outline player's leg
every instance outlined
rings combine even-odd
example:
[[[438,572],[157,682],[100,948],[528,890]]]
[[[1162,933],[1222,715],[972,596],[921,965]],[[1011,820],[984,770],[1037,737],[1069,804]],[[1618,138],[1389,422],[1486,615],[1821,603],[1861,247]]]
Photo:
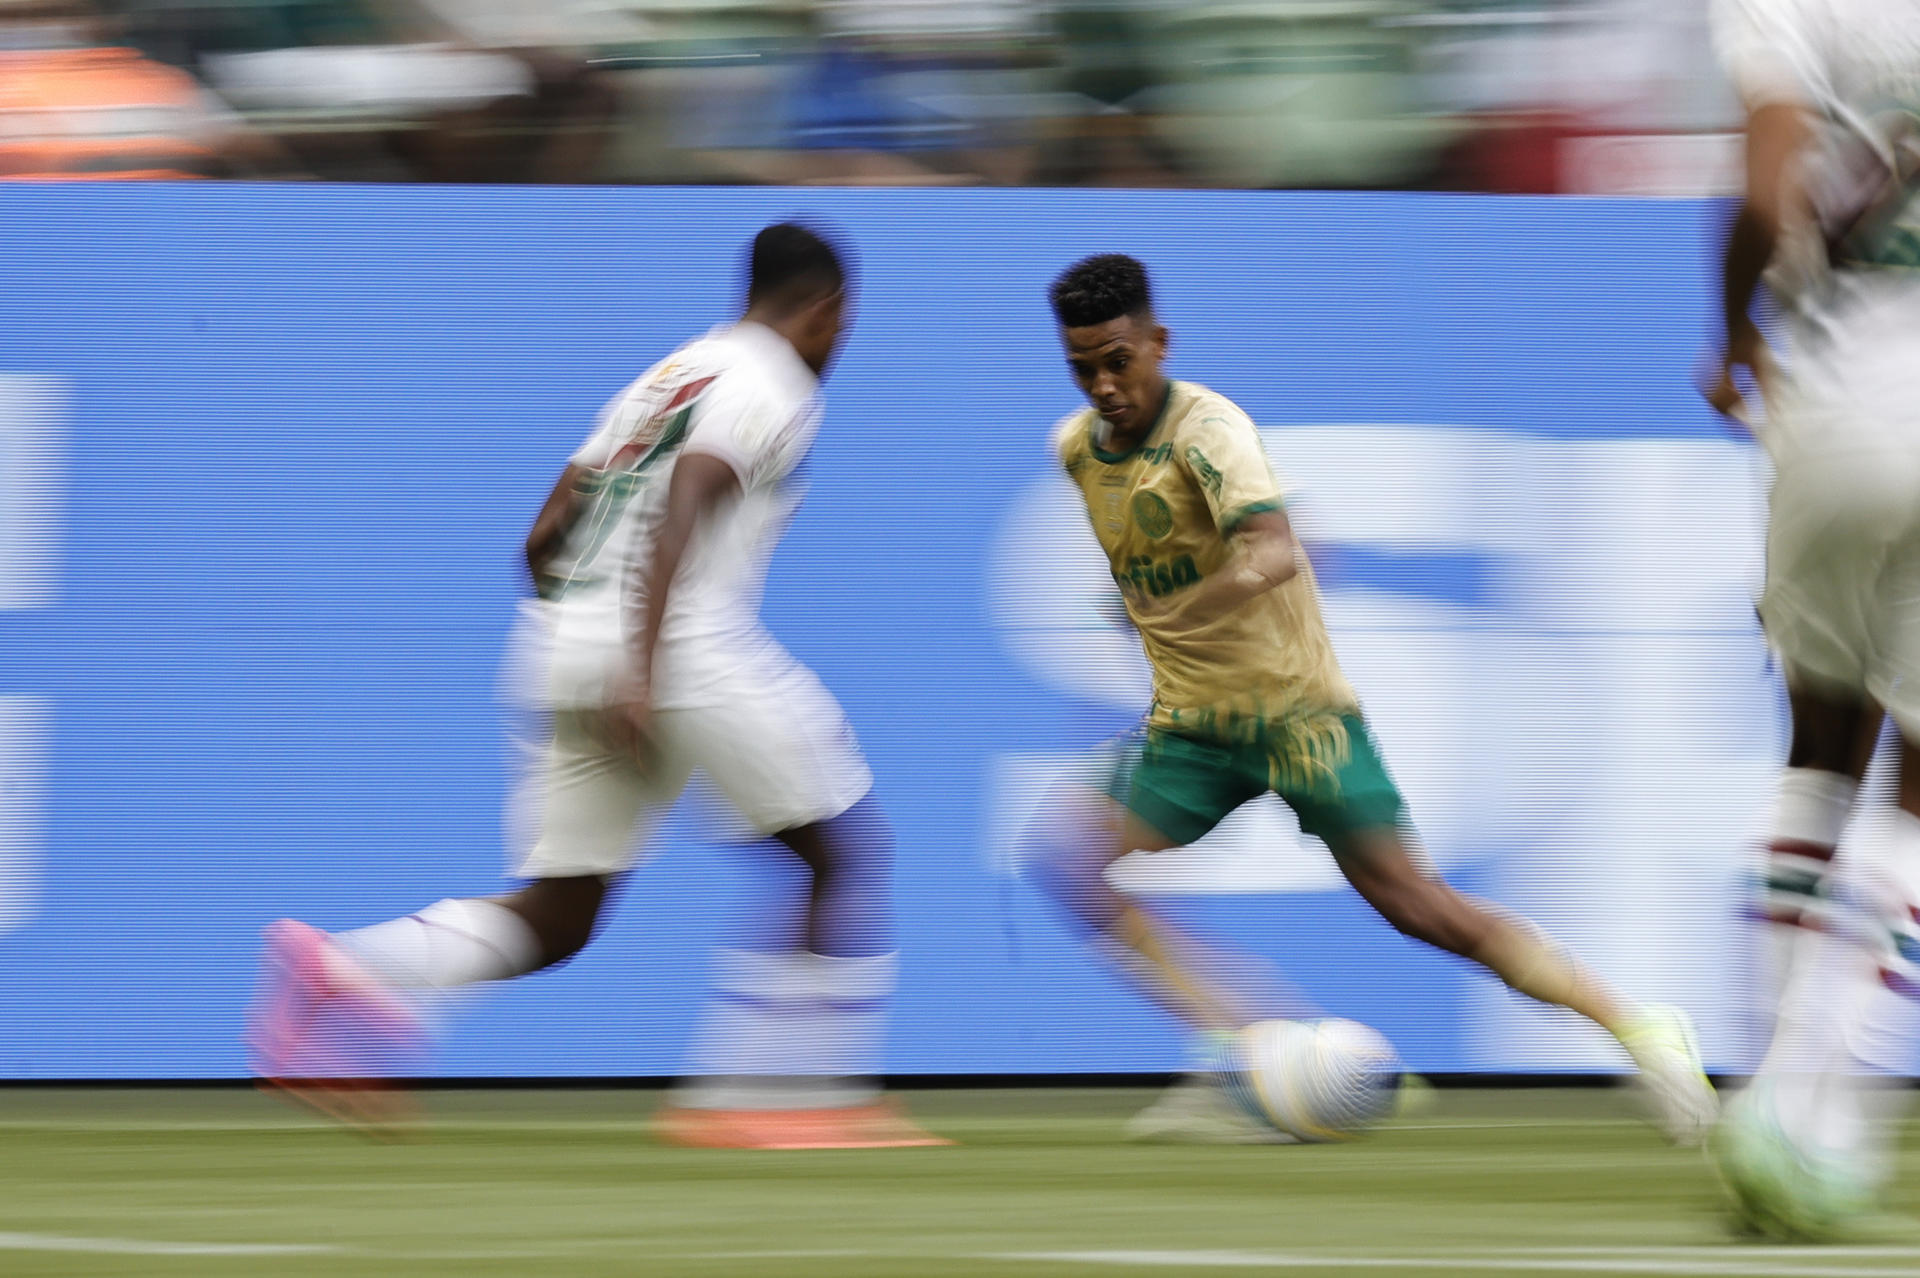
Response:
[[[1771,1008],[1777,1023],[1788,1001],[1788,991],[1812,934],[1832,924],[1836,857],[1843,832],[1855,806],[1861,778],[1870,760],[1884,719],[1879,706],[1855,687],[1789,672],[1788,685],[1792,736],[1787,763],[1778,777],[1766,827],[1764,857],[1754,911],[1764,931]]]
[[[567,961],[586,945],[598,923],[613,878],[607,874],[543,877],[510,894],[487,898],[447,898],[402,917],[330,936],[330,943],[387,984],[400,989],[445,989],[525,975]]]
[[[1867,933],[1863,943],[1846,946],[1838,929],[1828,949],[1840,966],[1837,1041],[1815,1109],[1827,1165],[1849,1168],[1866,1206],[1893,1176],[1896,1134],[1913,1098],[1907,1082],[1920,1062],[1920,681],[1904,675],[1887,695],[1900,736],[1897,800],[1874,856],[1865,858],[1849,853],[1853,882],[1848,885]]]
[[[1678,1144],[1698,1144],[1717,1113],[1712,1089],[1703,1073],[1689,1024],[1677,1009],[1643,1007],[1629,1000],[1526,919],[1456,891],[1430,871],[1395,827],[1349,829],[1328,839],[1349,882],[1385,920],[1404,935],[1480,964],[1517,992],[1546,1003],[1565,1007],[1595,1022],[1622,1043],[1652,1092],[1663,1132]]]
[[[1802,1139],[1813,1136],[1825,1123],[1821,1113],[1835,1103],[1832,1091],[1844,1071],[1842,1002],[1855,996],[1854,986],[1875,975],[1870,960],[1859,951],[1859,931],[1836,890],[1840,878],[1837,853],[1883,718],[1879,707],[1861,691],[1789,668],[1787,679],[1791,721],[1790,757],[1777,782],[1765,836],[1764,863],[1753,914],[1762,932],[1765,979],[1759,996],[1770,1020],[1766,1048],[1748,1091],[1730,1109],[1729,1135],[1717,1143],[1721,1159],[1747,1157],[1760,1145],[1749,1127]]]
[[[1839,889],[1844,880],[1867,882],[1859,856],[1835,856],[1880,726],[1880,704],[1906,729],[1908,672],[1920,672],[1920,554],[1916,553],[1912,513],[1920,499],[1905,445],[1851,414],[1787,418],[1774,446],[1776,479],[1770,498],[1766,583],[1759,611],[1788,680],[1794,739],[1770,820],[1763,914],[1773,978],[1767,1000],[1776,1012],[1771,1041],[1752,1084],[1733,1102],[1715,1142],[1715,1160],[1748,1222],[1779,1232],[1809,1232],[1819,1216],[1821,1150],[1843,1150],[1830,1166],[1866,1167],[1874,1124],[1861,1121],[1873,1097],[1860,1079],[1898,1002],[1886,999],[1876,977],[1885,931],[1863,926],[1862,893]],[[1896,857],[1909,819],[1895,816],[1891,836]]]
[[[1360,895],[1402,935],[1468,959],[1488,969],[1516,991],[1540,1001],[1570,1008],[1618,1036],[1631,1031],[1634,1009],[1597,976],[1528,921],[1481,900],[1459,893],[1432,872],[1397,827],[1347,829],[1329,839],[1344,875]]]
[[[1882,952],[1883,982],[1896,991],[1920,1003],[1920,516],[1893,549],[1877,581],[1872,655],[1867,674],[1867,689],[1886,709],[1898,735],[1898,781],[1884,855],[1873,864],[1871,909],[1878,924],[1892,935]],[[1907,508],[1920,511],[1920,474],[1916,474],[1914,495]]]
[[[263,984],[248,1033],[256,1073],[264,1079],[376,1078],[406,1071],[394,1058],[400,1044],[425,1038],[417,993],[512,978],[564,961],[586,944],[602,911],[612,879],[626,868],[649,820],[671,802],[686,777],[667,749],[644,770],[632,757],[603,743],[590,711],[555,714],[552,731],[519,796],[534,802],[533,840],[518,869],[529,885],[501,898],[449,898],[399,918],[332,935],[290,919],[270,926]],[[323,1089],[316,1104],[334,1099]]]
[[[1163,1095],[1128,1123],[1133,1139],[1226,1144],[1273,1143],[1287,1139],[1269,1128],[1252,1123],[1222,1091],[1215,1071],[1217,1036],[1260,1019],[1311,1014],[1310,1003],[1254,958],[1205,941],[1152,907],[1117,891],[1107,876],[1112,864],[1132,852],[1161,852],[1202,837],[1227,814],[1265,789],[1265,768],[1249,769],[1241,751],[1205,742],[1155,733],[1124,748],[1104,791],[1089,785],[1062,785],[1049,796],[1022,837],[1022,866],[1094,952],[1144,994],[1195,1032],[1194,1066]]]
[[[810,953],[856,959],[892,953],[892,865],[895,842],[891,827],[876,799],[869,792],[843,811],[825,819],[783,829],[773,836],[805,867],[808,885],[803,910],[801,942]]]
[[[1766,834],[1766,860],[1756,912],[1786,936],[1820,925],[1828,911],[1834,856],[1884,719],[1880,707],[1855,689],[1790,677],[1788,685],[1791,731],[1788,761],[1776,783]],[[1775,975],[1784,977],[1787,963]]]
[[[1078,935],[1146,996],[1199,1034],[1235,1029],[1263,1017],[1302,1014],[1309,1010],[1304,998],[1249,958],[1202,940],[1151,905],[1117,891],[1108,876],[1113,863],[1135,852],[1158,853],[1197,841],[1235,809],[1264,790],[1264,773],[1249,770],[1240,750],[1196,739],[1155,732],[1122,744],[1111,764],[1105,790],[1086,784],[1062,784],[1049,795],[1021,837],[1020,857],[1024,873],[1037,884]]]
[[[1918,1007],[1903,998],[1898,944],[1903,923],[1911,921],[1920,849],[1920,758],[1903,740],[1898,746],[1900,806],[1870,819],[1839,861],[1823,871],[1817,914],[1795,930],[1792,977],[1779,999],[1777,1020],[1764,1057],[1748,1087],[1732,1101],[1714,1143],[1714,1160],[1745,1224],[1781,1238],[1818,1240],[1844,1236],[1871,1205],[1892,1170],[1891,1139],[1905,1102],[1904,1076],[1912,1071]]]
[[[568,956],[578,943],[548,939],[587,932],[605,881],[595,877],[543,880],[504,900],[448,898],[407,916],[332,936],[297,920],[283,919],[267,928],[261,992],[249,1024],[248,1041],[254,1072],[264,1086],[350,1125],[381,1134],[413,1116],[386,1081],[409,1073],[425,1052],[429,1035],[428,1012],[417,993],[522,975]]]
[[[881,1100],[878,1083],[886,1017],[897,969],[892,922],[893,833],[871,791],[873,778],[839,706],[811,672],[779,654],[735,681],[719,706],[661,712],[680,722],[693,755],[742,817],[765,836],[768,851],[797,862],[805,874],[791,907],[799,920],[795,942],[719,954],[714,988],[693,1052],[698,1077],[659,1116],[663,1136],[684,1144],[798,1148],[944,1144],[909,1123]]]
[[[1882,979],[1888,987],[1912,1000],[1920,1001],[1920,731],[1911,735],[1903,722],[1901,730],[1897,809],[1893,816],[1883,890],[1879,895],[1879,916],[1889,923],[1892,937],[1884,956]]]
[[[1758,612],[1786,679],[1791,715],[1791,743],[1769,816],[1759,912],[1765,923],[1772,1005],[1777,1015],[1784,1005],[1809,934],[1830,922],[1836,853],[1879,733],[1882,711],[1868,690],[1868,671],[1884,649],[1877,633],[1891,619],[1879,602],[1891,566],[1897,579],[1902,537],[1914,503],[1898,457],[1872,445],[1872,433],[1838,425],[1831,415],[1800,412],[1784,421],[1775,450],[1775,480],[1769,495],[1766,578]]]
[[[1757,1081],[1775,1087],[1763,1101],[1808,1168],[1816,1206],[1827,1213],[1815,1226],[1845,1229],[1850,1217],[1864,1210],[1892,1171],[1892,1137],[1907,1096],[1901,1082],[1913,1069],[1920,1023],[1920,929],[1920,526],[1890,546],[1875,581],[1865,686],[1897,728],[1897,779],[1893,809],[1870,825],[1861,846],[1850,848],[1823,925],[1804,945],[1807,952],[1782,1008],[1781,1023]]]
[[[1717,1108],[1683,1015],[1672,1009],[1646,1009],[1633,1004],[1526,919],[1456,891],[1442,880],[1407,834],[1404,804],[1362,718],[1346,715],[1336,738],[1311,733],[1312,757],[1278,759],[1276,766],[1281,796],[1296,810],[1304,831],[1325,841],[1347,879],[1368,903],[1401,934],[1479,963],[1519,993],[1568,1008],[1599,1024],[1624,1046],[1655,1095],[1663,1131],[1676,1142],[1698,1143],[1711,1123]]]
[[[556,712],[548,740],[516,799],[533,810],[515,813],[532,838],[516,869],[528,885],[504,896],[442,900],[408,916],[333,936],[333,943],[390,985],[408,989],[440,989],[524,975],[568,960],[588,943],[599,920],[613,880],[627,869],[653,823],[683,788],[688,770],[671,740],[663,740],[645,766],[598,730],[598,710]]]

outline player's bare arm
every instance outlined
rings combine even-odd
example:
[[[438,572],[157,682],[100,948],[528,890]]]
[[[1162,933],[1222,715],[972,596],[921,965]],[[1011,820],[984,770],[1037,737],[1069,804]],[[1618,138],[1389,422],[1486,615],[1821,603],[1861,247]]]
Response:
[[[1783,227],[1805,209],[1807,198],[1794,160],[1810,138],[1810,125],[1803,106],[1769,101],[1749,110],[1745,149],[1746,197],[1730,230],[1722,264],[1722,295],[1726,338],[1721,360],[1707,397],[1715,409],[1737,421],[1746,417],[1746,404],[1736,376],[1743,368],[1759,381],[1765,373],[1769,356],[1766,344],[1750,314],[1755,293],[1780,241]]]
[[[1134,604],[1145,616],[1156,613],[1175,628],[1202,628],[1298,576],[1302,551],[1283,510],[1259,512],[1245,519],[1231,534],[1232,555],[1221,567],[1190,588],[1155,599],[1140,593]]]
[[[634,630],[633,685],[616,712],[636,747],[645,737],[650,717],[650,696],[655,652],[674,579],[693,534],[708,511],[741,493],[740,480],[730,464],[714,455],[684,452],[677,460],[670,480],[665,513],[650,556],[635,566],[644,601]]]
[[[579,485],[585,469],[576,463],[565,468],[539,510],[524,546],[524,555],[536,592],[540,592],[553,561],[563,547],[580,510]]]

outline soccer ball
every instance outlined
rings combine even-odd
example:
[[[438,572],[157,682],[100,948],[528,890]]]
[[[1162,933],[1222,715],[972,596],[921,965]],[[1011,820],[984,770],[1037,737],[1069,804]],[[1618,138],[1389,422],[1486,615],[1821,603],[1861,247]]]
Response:
[[[1252,1119],[1306,1143],[1347,1140],[1389,1115],[1395,1107],[1401,1083],[1401,1064],[1391,1044],[1374,1029],[1348,1019],[1262,1021],[1247,1026],[1222,1040],[1217,1066],[1227,1092]]]

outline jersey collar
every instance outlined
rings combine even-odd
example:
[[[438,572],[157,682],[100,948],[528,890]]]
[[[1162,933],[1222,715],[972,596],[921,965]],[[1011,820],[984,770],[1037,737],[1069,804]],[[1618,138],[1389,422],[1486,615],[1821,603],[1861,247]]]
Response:
[[[722,330],[728,338],[765,366],[771,374],[790,384],[796,394],[804,398],[818,392],[820,380],[801,358],[789,341],[763,324],[742,320]]]
[[[1132,448],[1120,453],[1114,453],[1101,448],[1096,429],[1102,420],[1096,412],[1088,423],[1088,441],[1090,450],[1097,460],[1109,464],[1116,464],[1126,460],[1146,447],[1155,436],[1168,415],[1180,383],[1173,379],[1168,379],[1166,393],[1159,411],[1149,429]]]

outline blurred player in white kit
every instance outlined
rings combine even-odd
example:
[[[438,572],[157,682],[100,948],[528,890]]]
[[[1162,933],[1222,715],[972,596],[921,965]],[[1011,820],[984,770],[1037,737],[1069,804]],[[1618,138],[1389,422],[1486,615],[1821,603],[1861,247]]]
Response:
[[[249,1041],[261,1080],[337,1117],[374,1126],[391,1113],[393,1093],[373,1084],[421,1031],[413,993],[516,977],[566,961],[588,944],[612,887],[696,770],[703,771],[742,817],[810,872],[796,937],[765,952],[725,951],[698,1053],[704,1081],[685,1088],[659,1118],[664,1139],[700,1146],[796,1148],[942,1144],[880,1101],[872,1084],[891,981],[891,834],[869,794],[873,779],[837,701],[763,627],[757,614],[768,560],[799,498],[796,475],[821,421],[820,384],[847,325],[847,271],[832,245],[805,227],[781,223],[762,230],[751,246],[745,316],[679,349],[614,398],[551,492],[526,543],[537,598],[527,608],[546,640],[541,696],[550,731],[528,781],[532,830],[516,871],[528,885],[500,898],[442,900],[406,917],[332,936],[290,919],[272,925]]]
[[[1715,39],[1746,108],[1746,198],[1727,244],[1724,285],[1727,346],[1710,397],[1718,409],[1752,425],[1774,462],[1761,619],[1787,678],[1793,737],[1770,817],[1762,906],[1773,951],[1779,1018],[1756,1081],[1729,1110],[1714,1144],[1715,1159],[1746,1225],[1789,1238],[1833,1235],[1865,1214],[1887,1172],[1891,1088],[1872,1083],[1908,1068],[1912,1009],[1888,990],[1919,989],[1920,918],[1911,886],[1920,849],[1920,0],[1717,0]],[[1898,809],[1884,821],[1886,873],[1869,873],[1870,859],[1849,850],[1847,875],[1836,874],[1836,849],[1853,810],[1884,707],[1898,731]],[[1780,308],[1786,339],[1777,363],[1749,313],[1763,276]],[[1744,393],[1757,385],[1765,414]]]

